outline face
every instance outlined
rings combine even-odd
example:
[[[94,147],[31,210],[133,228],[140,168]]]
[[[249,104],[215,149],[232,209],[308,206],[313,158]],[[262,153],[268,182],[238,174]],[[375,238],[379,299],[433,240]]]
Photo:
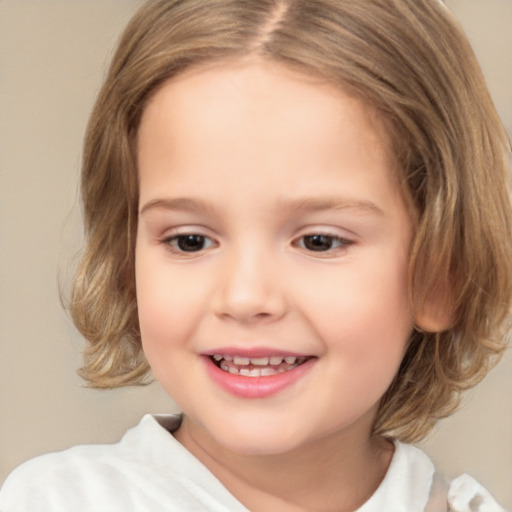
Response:
[[[140,209],[136,249],[136,276],[140,326],[144,350],[157,379],[181,408],[202,439],[240,453],[282,453],[331,436],[355,430],[368,436],[378,403],[391,382],[402,360],[412,324],[408,305],[407,262],[412,226],[391,167],[384,127],[370,107],[333,86],[272,63],[252,61],[223,64],[191,70],[168,82],[153,96],[144,113],[139,132]]]

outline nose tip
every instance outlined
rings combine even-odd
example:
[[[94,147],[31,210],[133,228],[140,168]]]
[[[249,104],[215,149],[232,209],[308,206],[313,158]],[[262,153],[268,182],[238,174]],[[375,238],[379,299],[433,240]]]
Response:
[[[230,300],[223,303],[223,307],[219,308],[217,314],[222,318],[228,320],[233,320],[242,323],[255,323],[272,321],[282,317],[282,313],[281,308],[268,304],[261,304]]]
[[[287,308],[284,289],[282,280],[278,278],[273,266],[267,262],[257,262],[252,259],[247,261],[239,261],[227,265],[225,271],[220,275],[220,279],[215,309],[218,317],[245,323],[270,322],[281,318],[286,312]]]

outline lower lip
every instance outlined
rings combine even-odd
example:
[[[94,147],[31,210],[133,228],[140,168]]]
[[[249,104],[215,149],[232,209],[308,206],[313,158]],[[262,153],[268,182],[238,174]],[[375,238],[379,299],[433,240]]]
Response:
[[[276,394],[295,383],[306,375],[311,369],[315,363],[316,358],[312,358],[291,370],[274,375],[257,377],[249,377],[232,374],[222,370],[208,357],[204,357],[207,371],[211,379],[223,389],[231,394],[245,398],[265,398]]]

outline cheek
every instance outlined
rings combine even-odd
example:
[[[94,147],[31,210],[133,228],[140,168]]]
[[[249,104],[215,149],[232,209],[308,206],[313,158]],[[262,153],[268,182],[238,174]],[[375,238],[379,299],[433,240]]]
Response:
[[[373,265],[361,261],[359,266],[350,266],[350,272],[342,272],[327,285],[317,287],[317,292],[310,302],[315,305],[317,329],[323,331],[323,337],[329,341],[329,349],[342,353],[347,364],[365,364],[371,368],[379,369],[386,360],[393,365],[400,364],[412,327],[412,320],[408,300],[408,287],[405,262],[397,262],[397,257],[372,259]]]
[[[177,300],[175,292],[176,288],[168,285],[163,279],[152,279],[141,272],[138,276],[137,294],[139,318],[142,346],[146,358],[156,378],[170,396],[178,402],[180,395],[180,387],[184,377],[183,372],[189,361],[188,342],[193,332],[193,324],[186,321],[192,315],[187,301]]]
[[[136,263],[136,284],[138,311],[141,334],[143,347],[150,364],[153,354],[160,358],[167,358],[167,352],[178,348],[181,341],[189,336],[194,324],[194,317],[199,301],[190,291],[196,289],[188,283],[183,283],[179,272],[170,272],[165,263],[156,258],[150,258],[143,254],[139,254]],[[179,292],[188,289],[188,293]]]

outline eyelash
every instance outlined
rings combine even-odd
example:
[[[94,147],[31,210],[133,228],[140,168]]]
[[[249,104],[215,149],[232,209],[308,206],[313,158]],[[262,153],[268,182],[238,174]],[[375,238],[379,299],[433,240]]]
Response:
[[[323,253],[329,253],[343,251],[355,243],[354,240],[352,240],[335,235],[320,232],[301,236],[294,245],[309,252],[322,254]],[[308,242],[313,244],[320,248],[320,251],[307,246]],[[325,248],[321,248],[322,242],[329,244],[329,247]]]
[[[200,234],[196,233],[185,233],[164,238],[162,242],[167,248],[170,252],[178,254],[192,254],[199,253],[213,246],[218,245],[213,239],[205,235]],[[200,239],[201,245],[198,249],[191,250],[189,251],[180,246],[181,243],[191,243],[193,238]],[[205,243],[209,243],[210,247],[204,247]]]
[[[327,253],[326,256],[331,254],[346,250],[356,242],[349,239],[330,234],[318,232],[318,233],[303,235],[294,241],[292,245],[308,252],[317,254],[320,258],[322,254]],[[218,245],[218,243],[210,237],[196,233],[185,233],[166,237],[161,241],[167,248],[172,253],[191,256],[209,249]],[[183,247],[187,243],[192,250],[188,250]],[[194,249],[194,244],[198,244]]]

